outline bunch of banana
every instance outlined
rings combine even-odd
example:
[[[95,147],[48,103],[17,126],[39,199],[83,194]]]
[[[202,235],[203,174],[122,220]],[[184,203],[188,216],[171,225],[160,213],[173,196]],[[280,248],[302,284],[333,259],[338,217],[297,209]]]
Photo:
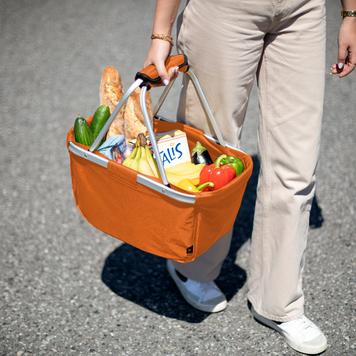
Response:
[[[199,182],[200,173],[203,168],[206,164],[197,164],[197,165],[190,162],[186,162],[179,164],[172,167],[168,167],[165,169],[168,181],[172,184],[174,185],[178,185],[178,183],[184,179],[188,179],[192,181],[194,184],[198,184]]]
[[[135,170],[140,173],[158,178],[159,176],[157,166],[155,160],[154,160],[147,144],[147,141],[144,134],[140,133],[137,137],[135,147],[129,157],[124,160],[123,165],[127,167]]]

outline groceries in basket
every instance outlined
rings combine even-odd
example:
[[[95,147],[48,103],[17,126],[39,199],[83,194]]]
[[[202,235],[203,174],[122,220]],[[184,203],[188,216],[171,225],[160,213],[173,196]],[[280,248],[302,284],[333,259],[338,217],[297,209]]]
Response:
[[[119,71],[114,66],[107,66],[103,71],[101,78],[99,93],[100,99],[100,105],[94,114],[91,124],[86,123],[84,118],[78,117],[74,126],[75,135],[76,141],[85,145],[90,146],[93,142],[108,119],[123,95],[123,87]],[[126,142],[136,138],[139,133],[147,134],[147,129],[144,124],[144,121],[139,101],[139,97],[141,89],[137,88],[130,96],[125,104],[120,110],[110,125],[106,138],[121,135],[124,137]],[[149,93],[147,93],[146,100],[147,111],[152,115],[151,102],[151,98]],[[103,143],[104,139],[100,142]]]
[[[230,182],[230,181],[236,177],[236,173],[234,168],[227,164],[221,164],[226,157],[226,155],[220,155],[213,164],[205,166],[202,170],[200,174],[200,184],[208,182],[212,182],[215,184],[211,187],[206,187],[205,190],[215,190],[220,188],[224,186]]]
[[[213,161],[207,149],[198,141],[197,142],[195,146],[192,151],[192,163],[196,164],[200,164],[202,163],[207,164],[211,164],[214,162]]]
[[[179,130],[172,131],[156,134],[156,138],[159,151],[160,155],[164,168],[171,167],[184,162],[190,162],[191,160],[187,137],[183,131]]]
[[[77,117],[74,124],[74,133],[76,142],[78,142],[87,146],[91,145],[93,141],[93,134],[86,120],[82,117]]]
[[[221,157],[220,164],[223,165],[228,165],[232,167],[235,170],[236,176],[240,175],[243,171],[244,170],[244,166],[243,161],[239,158],[232,156],[224,155]]]
[[[177,186],[182,189],[191,192],[196,192],[196,193],[200,192],[209,187],[209,188],[213,188],[214,187],[214,183],[212,182],[207,182],[200,185],[196,186],[192,180],[187,179],[183,179],[183,180],[179,182]]]
[[[140,133],[137,138],[135,147],[130,156],[123,161],[123,165],[127,167],[137,171],[140,173],[158,178],[159,177],[158,173],[157,164],[153,158],[149,148],[147,144],[147,141],[144,135]]]
[[[233,156],[221,155],[213,161],[208,150],[201,142],[197,141],[190,153],[186,132],[179,130],[173,130],[166,132],[155,133],[158,151],[169,183],[173,186],[192,193],[197,193],[218,190],[230,182],[244,170],[244,164],[241,159]],[[104,137],[96,151],[119,164],[148,176],[160,179],[156,158],[151,150],[152,149],[140,104],[140,93],[142,89],[136,87],[111,123],[105,139]],[[123,95],[123,87],[119,71],[111,66],[107,66],[102,73],[100,88],[100,105],[95,112],[90,123],[82,117],[77,117],[74,124],[74,130],[75,140],[83,145],[91,146],[118,104]],[[152,117],[151,98],[148,93],[145,100],[149,116]]]
[[[169,183],[174,184],[172,185],[178,186],[180,182],[184,179],[189,179],[194,182],[196,186],[199,182],[200,173],[205,166],[204,164],[195,165],[190,162],[185,162],[178,165],[171,167],[166,168],[165,170]]]
[[[114,119],[110,126],[107,134],[107,138],[117,135],[124,135],[127,142],[137,137],[139,133],[144,133],[146,136],[147,130],[144,124],[144,120],[141,108],[140,109],[139,97],[141,89],[137,88],[130,96]],[[123,87],[120,73],[114,66],[106,66],[102,73],[99,93],[100,95],[100,104],[109,106],[111,112],[113,112],[123,95]],[[148,91],[146,98],[146,104],[149,115],[152,117],[151,100],[150,94]]]
[[[87,122],[83,117],[77,117],[75,121],[74,128],[74,132],[76,141],[82,144],[89,146],[93,143],[96,138],[110,116],[110,111],[108,106],[102,105],[97,108],[94,114],[93,119],[90,125]]]
[[[96,150],[108,158],[115,161],[116,162],[121,164],[130,154],[130,151],[126,143],[125,138],[123,135],[114,135],[116,136],[112,136],[105,140],[105,142]]]

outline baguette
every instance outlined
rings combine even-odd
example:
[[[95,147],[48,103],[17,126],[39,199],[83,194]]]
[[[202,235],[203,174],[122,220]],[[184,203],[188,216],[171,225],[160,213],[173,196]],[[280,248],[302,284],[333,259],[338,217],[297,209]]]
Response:
[[[120,74],[116,68],[112,66],[108,66],[103,69],[100,86],[100,104],[109,106],[110,110],[110,113],[112,113],[121,98],[123,94],[123,89],[122,82]],[[107,134],[107,138],[108,138],[114,135],[124,134],[124,119],[125,105],[124,105],[113,121],[111,125]]]
[[[144,124],[144,120],[142,112],[140,105],[140,93],[141,89],[137,88],[131,95],[128,99],[125,110],[124,115],[124,131],[126,139],[129,140],[137,138],[139,133],[147,134],[147,129]],[[146,104],[148,113],[151,118],[152,116],[152,112],[151,97],[149,92],[147,92],[146,97]]]

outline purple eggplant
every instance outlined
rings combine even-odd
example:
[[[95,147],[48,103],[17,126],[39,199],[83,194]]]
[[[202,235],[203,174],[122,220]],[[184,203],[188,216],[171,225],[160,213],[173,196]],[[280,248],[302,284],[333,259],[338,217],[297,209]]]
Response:
[[[213,163],[213,160],[212,160],[208,151],[199,141],[197,141],[196,146],[193,148],[192,153],[192,163],[197,164],[204,164],[208,165]]]

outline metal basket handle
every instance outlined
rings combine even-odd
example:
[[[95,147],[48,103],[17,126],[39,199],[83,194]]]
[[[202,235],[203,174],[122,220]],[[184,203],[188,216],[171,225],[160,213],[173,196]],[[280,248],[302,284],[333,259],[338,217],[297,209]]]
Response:
[[[89,149],[90,153],[94,151],[100,143],[110,126],[112,122],[125,102],[137,87],[141,87],[140,100],[140,104],[142,111],[145,125],[147,128],[163,184],[169,187],[169,184],[160,155],[151,120],[149,116],[146,104],[146,97],[147,91],[153,86],[162,86],[163,84],[154,66],[150,65],[137,73],[134,82],[125,93],[93,143]],[[217,138],[217,143],[226,147],[226,144],[220,129],[214,117],[205,95],[202,89],[197,77],[189,67],[185,55],[179,54],[167,58],[166,63],[166,69],[173,67],[178,66],[180,72],[186,73],[192,82],[199,98],[200,102],[209,121],[213,128]],[[153,116],[155,117],[163,104],[175,80],[173,79],[165,88],[153,110]]]

